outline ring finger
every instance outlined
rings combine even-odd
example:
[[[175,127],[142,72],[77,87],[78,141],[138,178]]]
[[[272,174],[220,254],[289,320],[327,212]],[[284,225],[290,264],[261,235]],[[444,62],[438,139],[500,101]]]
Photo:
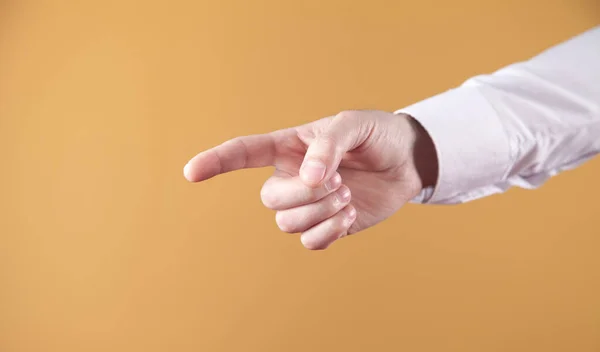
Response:
[[[350,189],[346,186],[342,184],[337,191],[316,202],[309,204],[285,210],[278,211],[276,215],[276,220],[277,224],[282,231],[292,233],[296,233],[305,231],[319,223],[331,217],[337,213],[347,205],[349,204],[351,197]]]

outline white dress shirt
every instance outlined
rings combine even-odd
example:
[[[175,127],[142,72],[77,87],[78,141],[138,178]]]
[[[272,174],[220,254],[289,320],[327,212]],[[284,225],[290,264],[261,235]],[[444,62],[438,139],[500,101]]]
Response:
[[[510,65],[490,74],[472,77],[457,87],[397,111],[410,115],[420,122],[432,138],[438,155],[439,173],[436,186],[423,191],[413,202],[440,204],[461,203],[503,192],[514,186],[530,189],[539,187],[548,179],[562,171],[577,167],[600,152],[600,25],[555,46],[526,61]]]

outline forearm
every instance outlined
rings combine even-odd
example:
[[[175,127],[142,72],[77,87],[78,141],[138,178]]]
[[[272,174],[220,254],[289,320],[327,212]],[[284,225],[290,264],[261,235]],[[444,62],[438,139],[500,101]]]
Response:
[[[564,170],[576,167],[600,152],[600,26],[551,48],[527,61],[510,65],[491,74],[473,77],[458,87],[398,111],[412,116],[420,123],[430,136],[436,151],[437,179],[435,186],[424,192],[414,201],[434,203],[459,203],[506,191],[510,187],[536,188],[540,186],[550,177]]]

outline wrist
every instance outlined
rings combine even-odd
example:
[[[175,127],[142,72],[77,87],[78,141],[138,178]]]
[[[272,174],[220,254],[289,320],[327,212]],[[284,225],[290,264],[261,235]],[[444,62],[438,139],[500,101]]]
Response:
[[[411,150],[411,154],[412,164],[420,182],[420,189],[423,189],[436,186],[439,170],[438,158],[434,142],[429,134],[421,124],[415,119],[409,115],[405,115],[412,129],[414,137]]]

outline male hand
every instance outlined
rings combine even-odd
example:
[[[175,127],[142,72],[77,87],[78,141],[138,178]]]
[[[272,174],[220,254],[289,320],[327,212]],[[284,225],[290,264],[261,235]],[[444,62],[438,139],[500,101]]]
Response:
[[[282,231],[292,233],[301,233],[301,242],[308,249],[325,249],[337,239],[373,226],[395,213],[400,207],[413,198],[425,187],[434,185],[437,177],[437,163],[434,145],[427,134],[418,123],[409,116],[378,111],[346,111],[332,117],[328,117],[297,127],[280,130],[269,133],[235,138],[197,155],[188,162],[184,169],[184,175],[191,182],[203,181],[220,174],[246,168],[275,166],[274,174],[265,183],[261,191],[261,199],[265,206],[276,211],[276,222]]]

